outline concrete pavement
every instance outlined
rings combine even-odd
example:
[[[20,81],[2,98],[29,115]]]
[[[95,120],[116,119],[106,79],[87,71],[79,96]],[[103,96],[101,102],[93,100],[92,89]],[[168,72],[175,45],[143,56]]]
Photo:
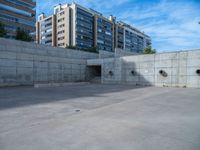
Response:
[[[64,87],[46,88],[40,88],[36,89],[29,87],[1,88],[0,91],[0,149],[3,150],[95,150],[147,150],[200,150],[200,89],[165,88],[149,87],[136,87],[129,85],[104,85],[92,84],[90,85],[73,85]]]

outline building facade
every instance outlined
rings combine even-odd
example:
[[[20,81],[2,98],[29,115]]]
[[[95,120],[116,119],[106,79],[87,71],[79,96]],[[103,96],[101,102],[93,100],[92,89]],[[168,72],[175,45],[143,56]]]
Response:
[[[81,49],[85,49],[89,48],[94,47],[94,20],[93,13],[89,10],[88,9],[81,6],[77,4],[73,4],[69,7],[72,9],[72,46],[76,46],[76,47]]]
[[[68,4],[64,5],[59,4],[59,5],[54,7],[54,15],[56,18],[55,25],[55,29],[56,35],[57,35],[55,39],[56,43],[56,46],[61,47],[66,47],[72,45],[71,34],[72,36],[71,26],[72,28],[71,22],[72,24],[71,17],[71,9]]]
[[[118,23],[116,23],[115,26],[115,36],[114,40],[115,48],[124,49],[124,27]]]
[[[34,0],[0,0],[0,22],[2,22],[5,26],[7,33],[6,37],[9,38],[15,38],[17,28],[19,28],[22,30],[23,30],[29,34],[32,35],[32,38],[35,39],[35,23],[36,19],[35,18],[36,14],[35,9],[36,5],[36,1]]]
[[[151,38],[137,29],[129,25],[122,22],[117,22],[115,17],[111,16],[108,18],[105,17],[100,13],[92,9],[88,9],[82,6],[75,3],[71,4],[59,5],[54,7],[54,15],[47,17],[45,17],[44,14],[40,15],[36,24],[37,32],[37,42],[40,44],[46,44],[54,46],[63,47],[75,47],[81,49],[95,48],[98,50],[113,51],[117,48],[132,52],[139,53],[143,52],[144,48],[151,45]],[[46,24],[43,22],[47,22]],[[42,26],[47,25],[44,27]]]
[[[47,17],[43,14],[42,14],[38,17],[40,21],[40,24],[38,21],[36,24],[36,41],[39,43],[52,46],[56,46],[56,29],[55,25],[56,25],[55,23],[56,19],[55,15],[54,15]]]
[[[107,18],[103,17],[105,16],[100,15],[96,14],[98,15],[95,15],[94,23],[95,31],[94,29],[94,34],[95,44],[94,44],[97,48],[98,50],[113,51],[114,47],[114,22],[113,22]]]
[[[116,25],[116,31],[115,47],[117,48],[124,49],[124,50],[136,53],[143,53],[144,48],[151,46],[151,38],[147,35],[135,28],[123,22],[117,22]]]

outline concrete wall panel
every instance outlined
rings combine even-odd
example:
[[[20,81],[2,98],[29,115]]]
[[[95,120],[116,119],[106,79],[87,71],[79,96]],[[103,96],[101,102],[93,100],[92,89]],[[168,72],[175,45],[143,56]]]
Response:
[[[166,53],[151,55],[147,55],[131,56],[121,57],[121,67],[119,63],[118,64],[119,67],[115,68],[116,61],[113,59],[104,59],[103,66],[103,74],[102,81],[106,82],[124,83],[138,85],[154,85],[158,86],[187,87],[200,87],[200,76],[196,72],[200,67],[200,50],[196,51],[176,52],[170,53]],[[118,72],[117,75],[115,73],[112,77],[107,74],[110,69],[114,72]],[[164,76],[159,73],[161,70],[166,72],[166,76]],[[135,71],[134,75],[130,72]],[[116,78],[120,76],[122,78]]]
[[[63,82],[85,81],[86,77],[85,72],[86,74],[86,59],[91,59],[98,58],[97,54],[80,51],[60,48],[57,48],[44,45],[37,45],[37,44],[18,41],[0,38],[0,86],[25,85],[32,85],[35,83]]]

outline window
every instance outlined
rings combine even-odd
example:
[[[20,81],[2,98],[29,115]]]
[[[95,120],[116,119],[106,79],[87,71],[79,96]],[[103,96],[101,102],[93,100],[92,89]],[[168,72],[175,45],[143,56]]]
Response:
[[[22,6],[27,7],[31,9],[33,9],[35,6],[28,3],[24,2],[20,0],[6,0],[6,1],[14,3],[14,4]]]
[[[53,41],[51,40],[47,40],[49,41],[45,41],[45,44],[50,43]]]
[[[100,40],[97,40],[97,43],[104,44],[104,41]]]
[[[64,46],[65,44],[64,43],[60,43],[60,44],[57,45],[59,46]]]
[[[45,33],[50,32],[52,32],[52,29],[47,29],[49,30],[45,30]]]
[[[61,31],[60,31],[56,34],[61,34],[66,32],[63,30]]]
[[[111,35],[111,33],[106,31],[105,34],[110,35]]]
[[[47,22],[53,19],[51,17],[45,20],[45,22]]]
[[[57,21],[59,22],[64,21],[64,18],[62,18]]]
[[[25,11],[12,7],[2,4],[0,4],[0,8],[6,10],[14,12],[18,14],[20,14],[26,16],[32,17],[32,13],[30,13],[26,11]]]
[[[52,37],[52,34],[50,34],[45,36],[48,38],[49,37]]]
[[[61,28],[65,26],[65,24],[62,24],[57,27],[60,28]]]
[[[98,32],[102,32],[102,29],[98,29]]]
[[[0,14],[0,21],[2,19],[8,21],[10,21],[22,24],[34,27],[35,25],[36,24],[32,21],[24,20],[26,19],[16,18],[16,17],[5,14]]]
[[[64,35],[63,37],[59,37],[58,40],[63,40],[64,39]]]
[[[53,25],[51,24],[53,23],[49,23],[44,26],[46,27]]]
[[[61,16],[65,14],[64,11],[60,13],[60,17]]]

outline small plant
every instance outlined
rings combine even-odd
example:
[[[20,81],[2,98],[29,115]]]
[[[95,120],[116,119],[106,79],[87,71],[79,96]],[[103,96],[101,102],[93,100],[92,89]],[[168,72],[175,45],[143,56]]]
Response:
[[[151,46],[145,48],[143,53],[146,54],[155,54],[156,52],[156,50],[154,48],[153,50]]]
[[[27,41],[29,42],[33,40],[31,36],[25,31],[19,28],[17,28],[16,33],[16,40]]]
[[[4,24],[0,22],[0,37],[5,37],[7,33],[7,31],[5,29],[5,25]]]
[[[98,52],[96,47],[92,47],[88,48],[85,48],[81,49],[81,50],[89,52],[98,53]]]

